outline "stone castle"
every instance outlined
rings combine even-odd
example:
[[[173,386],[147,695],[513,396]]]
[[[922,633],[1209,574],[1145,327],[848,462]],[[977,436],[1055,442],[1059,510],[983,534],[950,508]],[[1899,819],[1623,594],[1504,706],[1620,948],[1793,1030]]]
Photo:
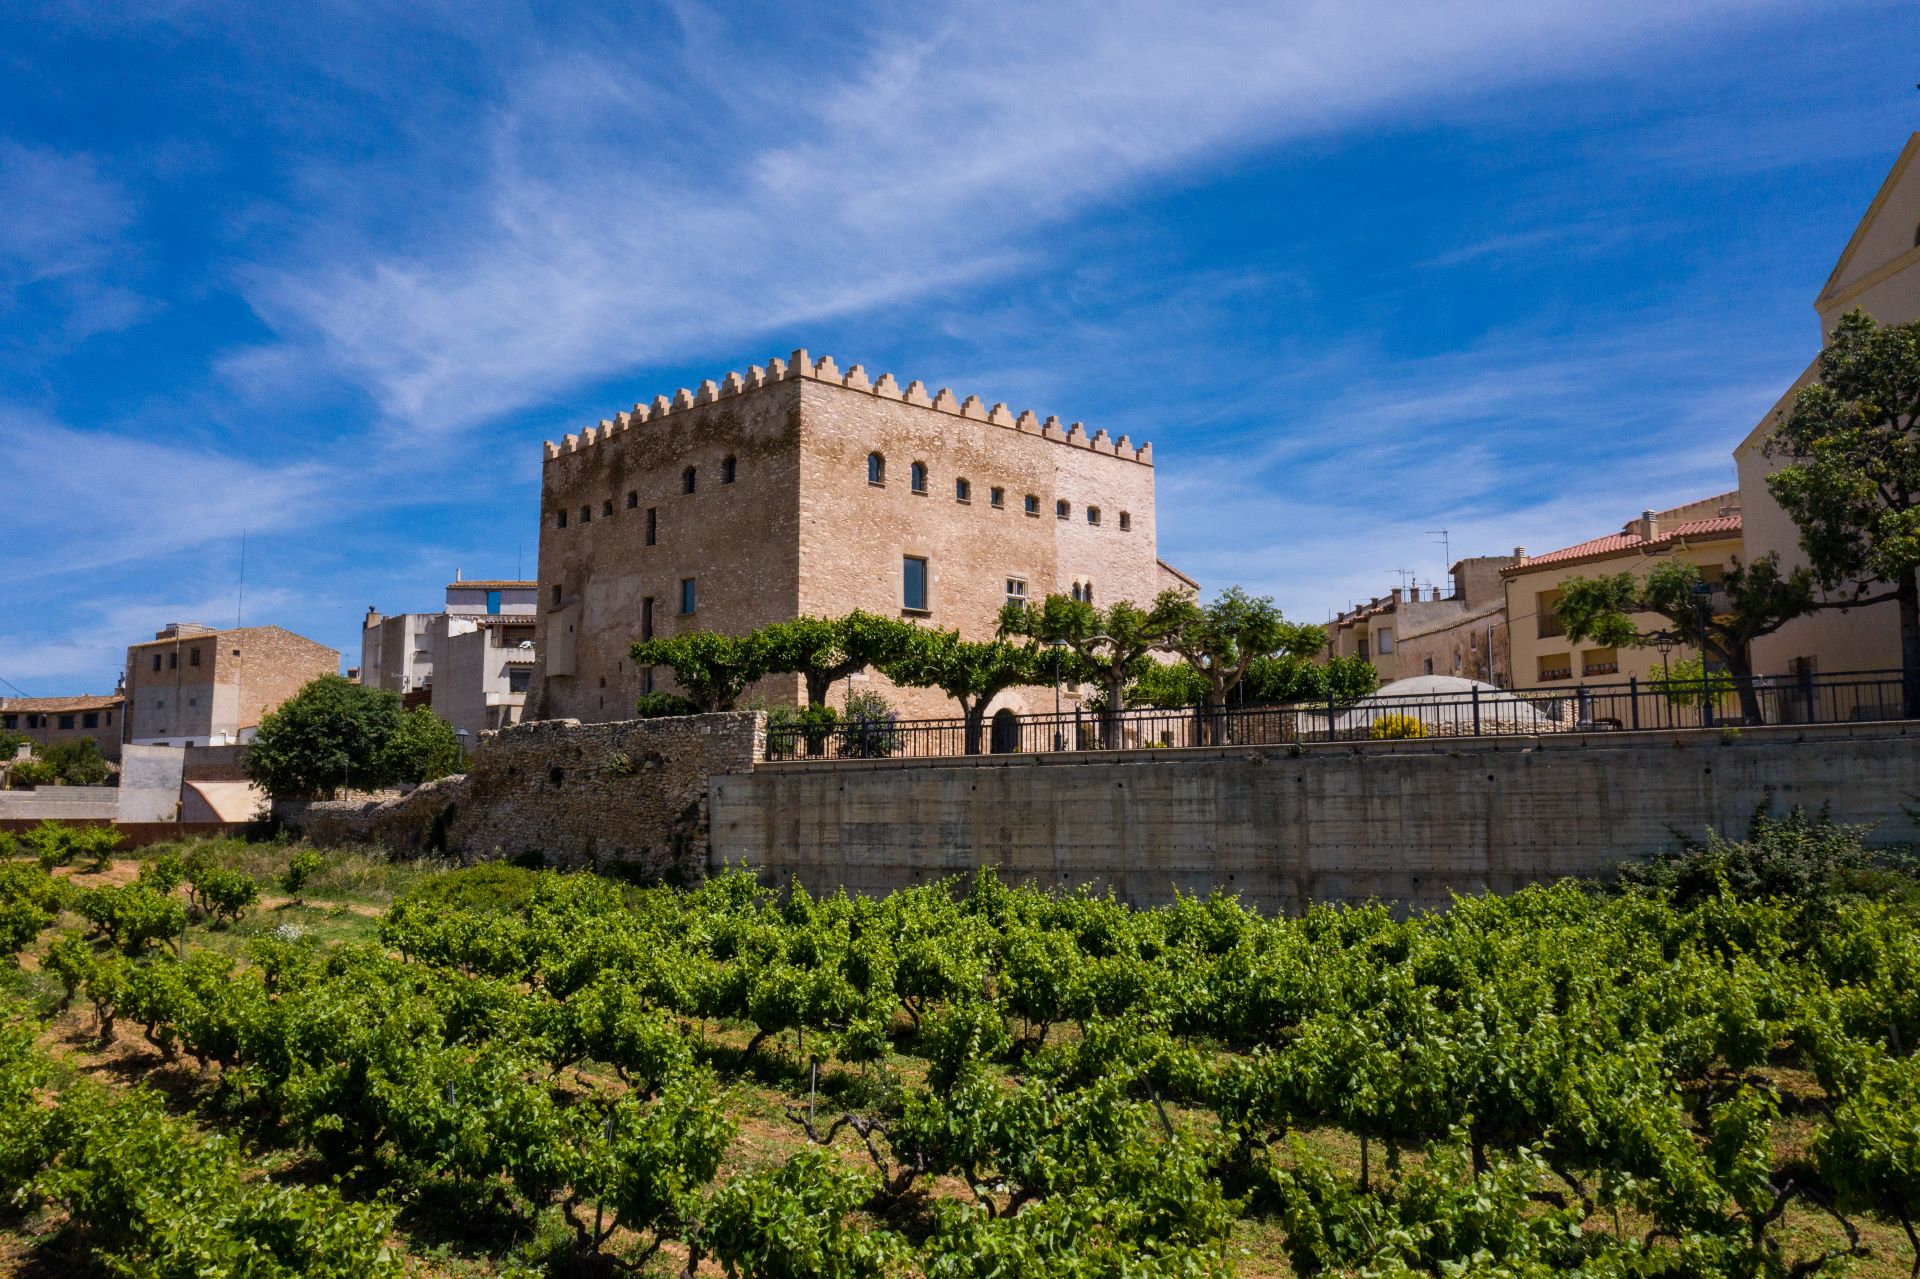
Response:
[[[1102,604],[1123,599],[1145,602],[1169,585],[1193,590],[1193,582],[1157,559],[1152,446],[983,401],[838,365],[800,351],[618,415],[544,449],[537,654],[526,717],[627,720],[641,693],[673,690],[666,671],[636,669],[627,654],[632,640],[701,629],[733,634],[800,615],[836,616],[857,608],[987,639],[1005,602],[1060,592]],[[938,689],[898,689],[871,672],[854,683],[881,692],[908,717],[949,716],[958,710]],[[774,705],[804,701],[800,677],[779,675],[754,691]],[[991,709],[1052,710],[1051,690],[1003,693]]]

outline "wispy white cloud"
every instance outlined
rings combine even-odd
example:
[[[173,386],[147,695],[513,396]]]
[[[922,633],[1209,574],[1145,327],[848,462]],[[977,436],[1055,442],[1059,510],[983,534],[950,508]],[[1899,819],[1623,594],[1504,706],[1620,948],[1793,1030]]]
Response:
[[[18,537],[7,569],[16,580],[97,571],[117,564],[158,558],[236,536],[241,527],[263,532],[299,526],[340,499],[339,477],[325,464],[311,460],[274,465],[198,447],[155,442],[102,430],[79,430],[16,407],[0,404],[0,474],[7,476],[9,521]]]
[[[397,425],[456,430],[605,374],[947,288],[1027,261],[1059,218],[1233,160],[1243,149],[1429,107],[1437,101],[1591,70],[1595,63],[1695,27],[1727,25],[1779,6],[1722,0],[1683,6],[1631,0],[1598,11],[1576,0],[1491,4],[1452,0],[1420,6],[1328,0],[1208,5],[1077,3],[920,6],[863,15],[853,63],[774,62],[746,43],[713,39],[689,21],[685,47],[545,48],[517,69],[515,93],[487,118],[479,183],[418,192],[444,213],[404,244],[371,244],[333,226],[316,229],[307,256],[250,275],[250,297],[272,324],[365,384]],[[692,118],[659,106],[661,83],[694,65],[702,86],[751,85]]]
[[[68,615],[64,626],[52,629],[10,626],[0,632],[0,678],[29,690],[31,695],[48,695],[64,691],[108,692],[112,681],[102,673],[123,670],[126,646],[148,638],[169,621],[197,620],[219,625],[233,622],[237,600],[233,594],[205,592],[179,593],[155,592],[88,599]],[[271,616],[293,601],[290,593],[277,589],[256,589],[246,603],[255,617]],[[93,682],[93,687],[76,688],[81,682]]]
[[[105,176],[90,156],[64,153],[0,139],[0,238],[0,315],[8,312],[31,292],[49,292],[62,316],[58,330],[71,340],[128,326],[149,310],[148,301],[116,279],[130,254],[125,236],[134,216],[133,202],[121,184]]]

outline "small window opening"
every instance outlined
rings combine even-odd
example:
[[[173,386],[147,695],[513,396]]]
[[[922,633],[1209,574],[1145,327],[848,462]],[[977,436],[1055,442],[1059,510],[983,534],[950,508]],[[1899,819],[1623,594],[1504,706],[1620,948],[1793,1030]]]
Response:
[[[651,546],[657,544],[657,508],[648,508],[646,515],[645,545]]]
[[[562,529],[568,527],[568,512],[563,509],[556,511],[556,527]]]
[[[1040,501],[1037,495],[1028,494],[1024,499],[1024,511],[1026,515],[1038,517],[1040,508]]]
[[[683,472],[682,480],[683,494],[692,494],[696,492],[697,482],[696,468],[688,467]]]
[[[910,488],[915,494],[925,495],[927,491],[928,477],[928,470],[924,463],[915,461],[910,468]]]
[[[1071,512],[1071,507],[1070,502],[1064,499],[1060,499],[1056,501],[1056,518],[1064,520],[1070,518]]]
[[[990,503],[993,508],[998,509],[1003,508],[1005,503],[1005,495],[1003,487],[995,486],[990,489]]]
[[[556,583],[552,588],[552,606],[556,608],[560,607],[563,599],[562,588],[560,584]]]
[[[909,611],[924,612],[928,610],[928,562],[924,557],[904,556],[903,561],[903,607]]]
[[[1123,511],[1119,513],[1119,529],[1124,532],[1130,530],[1132,525],[1130,513]]]
[[[871,452],[867,458],[867,476],[869,484],[878,486],[885,484],[885,460],[883,455],[877,452]]]
[[[971,489],[970,482],[964,478],[955,478],[955,498],[958,503],[970,503],[971,497]]]
[[[694,614],[697,610],[697,594],[696,579],[692,578],[681,579],[680,586],[680,614],[685,615]]]
[[[590,523],[592,518],[592,511],[590,505],[584,505],[580,508],[579,515],[579,522],[583,525]]]
[[[723,461],[721,467],[721,481],[722,485],[735,483],[737,476],[737,459],[733,456],[727,456]]]
[[[626,496],[626,509],[633,509],[637,508],[638,502],[638,496],[637,491],[629,491]]]
[[[1099,507],[1095,506],[1089,506],[1086,510],[1086,519],[1088,524],[1092,526],[1098,526],[1101,522],[1101,512]]]

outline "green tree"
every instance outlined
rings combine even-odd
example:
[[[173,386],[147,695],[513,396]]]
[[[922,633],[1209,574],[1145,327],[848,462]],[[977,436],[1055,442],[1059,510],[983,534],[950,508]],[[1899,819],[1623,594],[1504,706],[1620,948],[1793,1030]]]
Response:
[[[1256,660],[1281,655],[1304,657],[1320,651],[1327,642],[1321,627],[1288,622],[1270,597],[1253,597],[1237,586],[1220,594],[1212,603],[1203,606],[1190,597],[1183,597],[1176,627],[1170,634],[1166,645],[1181,655],[1205,682],[1205,700],[1216,735],[1221,725],[1218,718],[1233,691]]]
[[[111,775],[111,769],[94,738],[78,738],[69,741],[47,745],[39,751],[39,759],[52,769],[58,780],[66,785],[87,786],[104,784]]]
[[[837,618],[803,616],[762,628],[758,633],[765,652],[765,673],[800,673],[804,678],[810,706],[826,706],[831,685],[870,667],[881,667],[905,655],[922,628],[899,620],[856,610]]]
[[[771,670],[766,641],[761,631],[735,637],[701,630],[634,643],[629,653],[638,666],[667,666],[695,714],[730,711],[748,686]]]
[[[1126,690],[1140,675],[1153,652],[1164,647],[1185,618],[1190,599],[1182,592],[1169,589],[1156,598],[1151,608],[1143,609],[1129,601],[1120,601],[1103,609],[1065,595],[1049,595],[1042,603],[1012,602],[1004,606],[999,617],[999,635],[1029,638],[1045,645],[1062,647],[1074,655],[1074,664],[1064,672],[1070,678],[1090,680],[1100,686],[1102,695],[1101,715],[1103,743],[1108,749],[1118,748]]]
[[[385,770],[393,760],[387,749],[406,717],[397,694],[352,683],[336,674],[315,679],[263,718],[243,764],[249,777],[276,799],[311,799],[331,797],[349,785],[375,788],[391,781]]]
[[[1804,568],[1782,577],[1777,556],[1768,553],[1743,566],[1737,560],[1724,572],[1723,591],[1709,591],[1698,565],[1676,561],[1659,562],[1642,578],[1627,572],[1596,578],[1575,578],[1563,583],[1556,611],[1573,643],[1591,640],[1607,646],[1693,645],[1719,661],[1735,682],[1744,718],[1750,723],[1763,723],[1762,707],[1752,679],[1750,643],[1809,611],[1813,602],[1813,579]],[[1636,617],[1651,614],[1665,623],[1643,630]]]
[[[1785,458],[1787,464],[1767,479],[1770,491],[1799,529],[1801,543],[1822,590],[1839,594],[1822,606],[1846,608],[1893,600],[1898,606],[1905,715],[1920,718],[1920,323],[1880,326],[1858,309],[1842,318],[1819,357],[1820,381],[1799,391],[1785,420],[1766,442],[1767,456]]]
[[[416,784],[437,779],[465,769],[465,758],[453,726],[429,707],[421,706],[403,714],[381,753],[377,771],[386,783]]]
[[[881,668],[890,680],[902,685],[938,688],[959,703],[964,721],[964,747],[966,754],[982,754],[985,712],[992,699],[1007,688],[1039,683],[1048,678],[1049,665],[1034,644],[1018,645],[1004,641],[975,642],[962,640],[958,632],[911,627],[916,632],[905,650]]]

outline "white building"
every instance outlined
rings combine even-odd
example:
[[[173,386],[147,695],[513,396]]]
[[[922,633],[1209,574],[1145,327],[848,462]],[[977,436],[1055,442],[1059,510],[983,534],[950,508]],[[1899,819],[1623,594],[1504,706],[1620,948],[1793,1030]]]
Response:
[[[385,616],[370,608],[363,625],[361,683],[400,694],[408,705],[428,705],[466,735],[465,742],[471,748],[480,732],[519,723],[533,666],[537,582],[513,580],[462,581],[458,575],[446,588],[444,611]]]

